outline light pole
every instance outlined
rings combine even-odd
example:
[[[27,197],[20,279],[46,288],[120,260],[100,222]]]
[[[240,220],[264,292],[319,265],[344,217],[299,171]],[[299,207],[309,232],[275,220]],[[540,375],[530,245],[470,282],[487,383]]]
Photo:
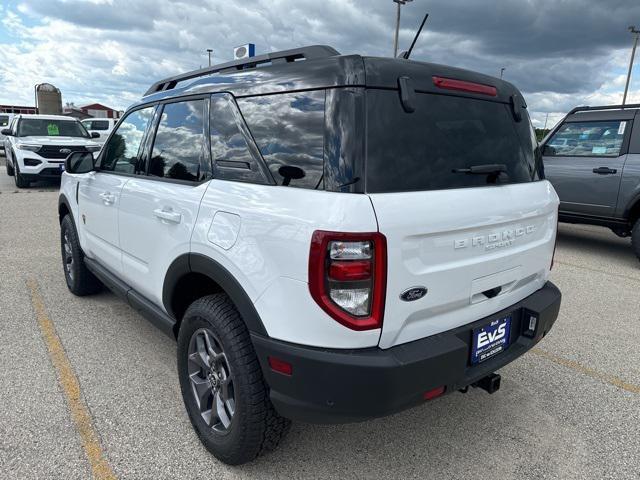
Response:
[[[506,69],[506,67],[502,67],[500,70],[500,79],[504,78],[503,77],[503,74]]]
[[[211,65],[211,55],[213,51],[212,49],[207,49],[208,55],[208,64],[210,68]]]
[[[640,34],[640,30],[636,30],[635,26],[631,26],[627,29],[635,36],[630,61],[626,83],[623,98],[622,105],[625,105],[631,76],[634,59],[635,54],[638,41]]]
[[[401,5],[403,5],[414,0],[393,0],[393,2],[397,4],[397,8],[396,25],[394,41],[394,58],[397,58],[398,44],[399,29],[400,23]]]

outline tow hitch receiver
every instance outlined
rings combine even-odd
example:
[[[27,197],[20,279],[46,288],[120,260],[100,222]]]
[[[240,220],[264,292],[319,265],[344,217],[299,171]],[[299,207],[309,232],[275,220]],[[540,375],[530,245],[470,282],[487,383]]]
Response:
[[[495,373],[491,373],[477,382],[471,385],[476,388],[480,388],[491,394],[499,390],[501,381],[501,376]]]

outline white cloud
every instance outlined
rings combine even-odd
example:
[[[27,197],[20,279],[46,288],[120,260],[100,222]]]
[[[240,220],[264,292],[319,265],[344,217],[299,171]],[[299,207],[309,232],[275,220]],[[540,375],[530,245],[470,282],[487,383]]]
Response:
[[[229,60],[234,46],[251,41],[257,44],[258,53],[317,43],[330,44],[346,54],[391,55],[396,6],[389,0],[366,2],[359,0],[224,0],[184,0],[179,2],[152,0],[24,0],[20,3],[2,7],[2,24],[0,32],[0,102],[33,104],[33,85],[46,81],[61,88],[64,100],[78,104],[100,102],[121,110],[138,99],[150,84],[163,77],[204,66],[207,62],[206,48],[214,48],[214,62]],[[414,58],[473,69],[495,76],[506,65],[505,78],[523,90],[536,125],[542,125],[548,111],[553,119],[577,104],[621,101],[631,41],[626,28],[627,17],[640,16],[640,3],[622,0],[558,2],[554,0],[502,0],[500,9],[487,9],[485,3],[454,0],[439,3],[417,0],[403,7],[400,46],[406,49],[425,10],[432,14],[414,53]],[[640,66],[633,82],[629,101],[640,101]]]

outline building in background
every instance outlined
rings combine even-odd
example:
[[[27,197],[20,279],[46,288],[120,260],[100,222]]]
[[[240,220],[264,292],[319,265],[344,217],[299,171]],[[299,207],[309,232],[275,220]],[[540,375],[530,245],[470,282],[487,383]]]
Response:
[[[92,118],[88,113],[84,111],[79,107],[72,103],[67,102],[63,109],[63,115],[73,117],[82,120]]]
[[[48,83],[42,83],[35,86],[36,106],[38,113],[43,114],[57,115],[62,114],[62,102],[61,91],[56,87]]]
[[[6,105],[0,105],[0,113],[24,114],[34,114],[38,112],[35,107],[28,106]]]
[[[123,113],[122,111],[119,111],[98,103],[94,103],[80,107],[80,110],[85,113],[94,118],[113,118],[115,119],[120,118]]]

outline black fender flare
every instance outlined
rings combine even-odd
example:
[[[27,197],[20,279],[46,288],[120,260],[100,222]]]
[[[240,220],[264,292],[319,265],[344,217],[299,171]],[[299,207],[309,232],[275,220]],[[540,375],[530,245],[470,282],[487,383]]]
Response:
[[[71,205],[69,201],[64,194],[60,194],[59,196],[58,203],[58,213],[60,216],[61,206],[63,206],[64,205],[69,213],[73,221],[74,225],[76,225],[72,210]],[[59,217],[59,221],[63,220]]]
[[[206,276],[218,284],[230,298],[237,308],[250,332],[268,337],[265,327],[257,312],[253,303],[244,289],[231,273],[218,262],[204,255],[196,253],[182,254],[174,260],[168,269],[164,280],[162,296],[163,305],[168,313],[175,318],[175,314],[171,306],[171,296],[176,286],[182,277],[189,273],[198,273]]]
[[[630,222],[631,221],[630,216],[633,209],[636,205],[640,204],[640,191],[633,196],[631,200],[628,201],[622,214],[624,218]]]

